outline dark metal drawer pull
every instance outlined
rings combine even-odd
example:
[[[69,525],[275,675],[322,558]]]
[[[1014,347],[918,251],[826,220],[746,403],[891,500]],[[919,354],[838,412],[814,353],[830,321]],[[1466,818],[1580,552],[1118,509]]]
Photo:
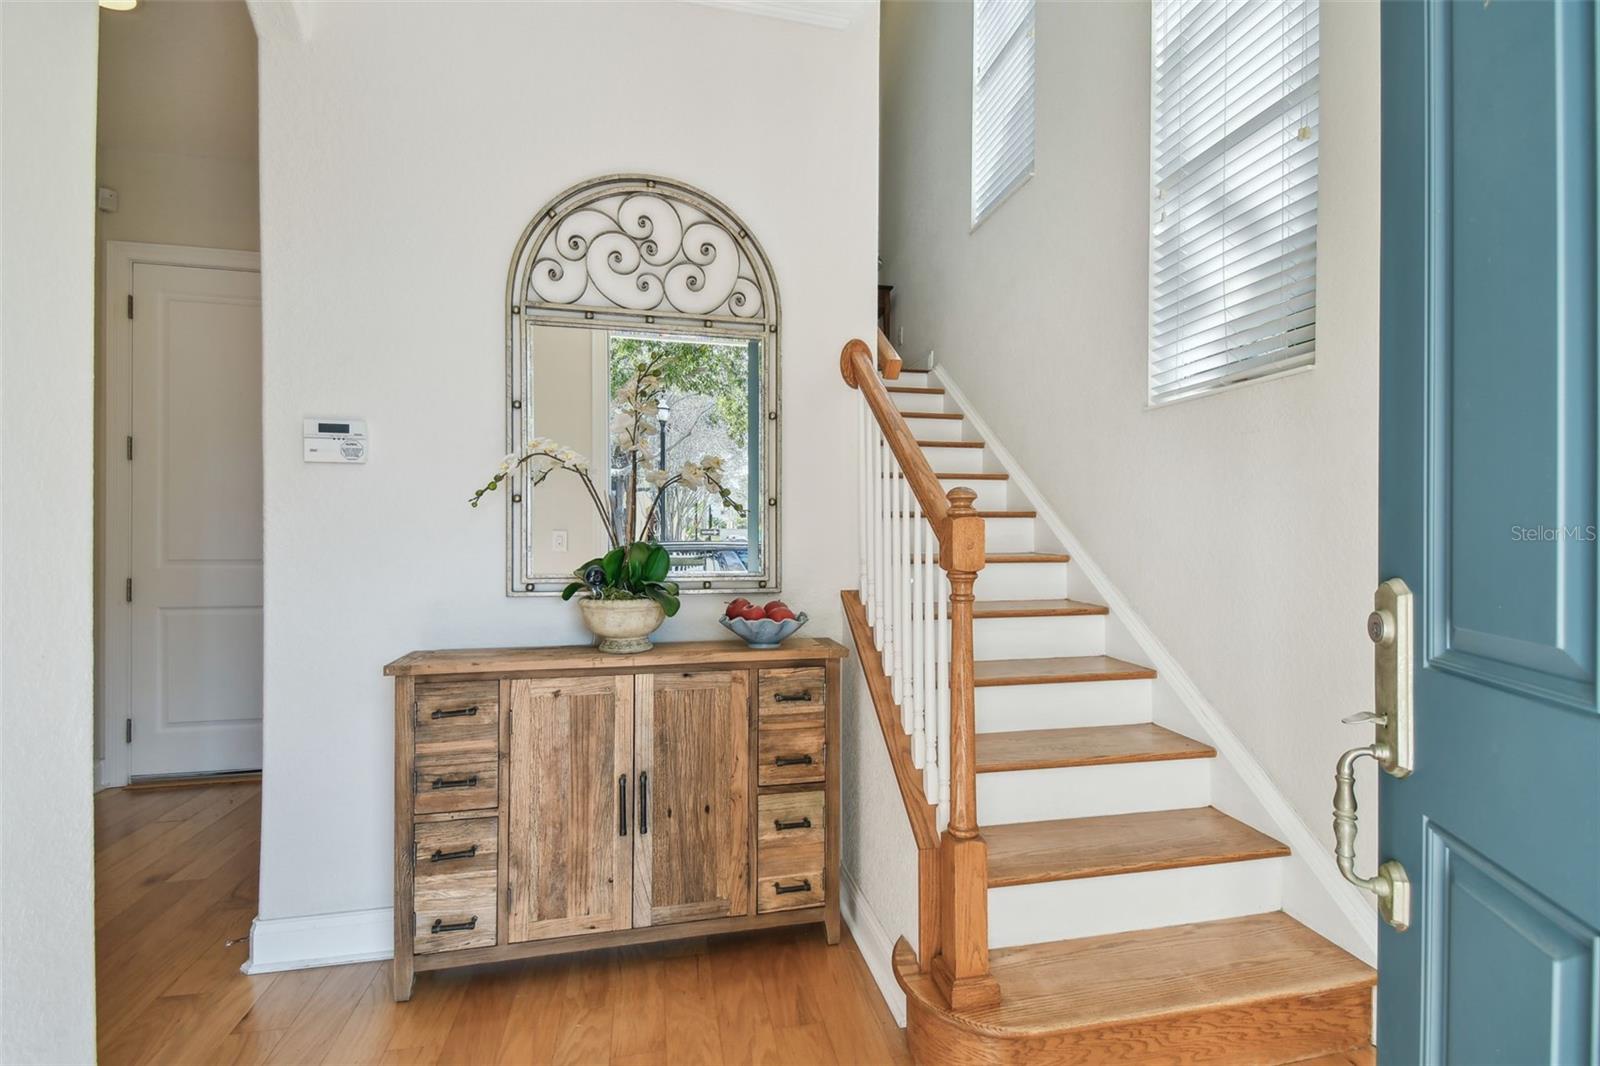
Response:
[[[786,822],[780,819],[774,821],[776,831],[784,831],[798,829],[807,829],[812,828],[812,823],[808,816],[792,821]]]
[[[474,858],[477,852],[477,845],[475,844],[463,849],[452,851],[435,850],[432,854],[429,861],[435,863],[456,860]]]
[[[618,784],[619,795],[618,802],[618,836],[627,836],[627,820],[628,808],[626,792],[626,775],[619,775]]]
[[[434,778],[430,787],[435,790],[469,788],[477,787],[479,780],[477,773],[466,777],[453,779],[442,777]]]
[[[813,702],[813,697],[810,689],[797,694],[781,693],[777,693],[774,698],[776,702],[780,703],[799,702]]]
[[[637,816],[638,834],[647,835],[649,831],[648,806],[648,790],[649,784],[648,771],[640,771],[638,775],[638,812]]]
[[[811,755],[807,754],[798,756],[775,756],[773,761],[775,766],[785,766],[808,765],[813,764],[813,759]]]
[[[806,892],[811,891],[812,887],[811,883],[809,879],[805,879],[796,884],[785,885],[775,882],[773,887],[776,895],[788,894]]]
[[[431,715],[432,720],[477,716],[478,710],[477,705],[464,708],[454,709],[444,709],[434,710]]]
[[[478,918],[474,915],[467,921],[447,924],[441,919],[435,919],[431,927],[431,933],[436,934],[452,932],[471,931],[475,929]]]

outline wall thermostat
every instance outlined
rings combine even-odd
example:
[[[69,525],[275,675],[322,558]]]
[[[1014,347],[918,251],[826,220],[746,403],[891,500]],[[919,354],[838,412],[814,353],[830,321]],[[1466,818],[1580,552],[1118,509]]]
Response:
[[[366,463],[368,454],[368,437],[366,421],[356,419],[308,418],[303,420],[303,456],[305,462],[346,463]]]

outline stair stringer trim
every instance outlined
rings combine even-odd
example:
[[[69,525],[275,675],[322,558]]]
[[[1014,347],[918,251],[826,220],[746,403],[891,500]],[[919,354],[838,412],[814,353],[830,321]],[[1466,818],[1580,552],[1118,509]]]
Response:
[[[1152,721],[1211,744],[1217,751],[1212,774],[1212,806],[1284,842],[1292,849],[1283,873],[1283,911],[1369,965],[1377,965],[1377,917],[1375,907],[1339,874],[1329,844],[1306,825],[1237,735],[1076,538],[944,368],[935,363],[930,372],[1009,475],[1011,490],[1025,497],[1041,523],[1071,556],[1071,564],[1097,594],[1090,598],[1072,590],[1075,599],[1095,599],[1112,609],[1107,622],[1107,654],[1146,662],[1157,670],[1152,701]]]

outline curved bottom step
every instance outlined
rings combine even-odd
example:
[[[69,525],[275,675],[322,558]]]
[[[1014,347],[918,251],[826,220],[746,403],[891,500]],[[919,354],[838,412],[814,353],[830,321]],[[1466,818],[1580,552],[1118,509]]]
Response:
[[[959,1014],[949,1012],[903,938],[894,954],[895,977],[907,996],[907,1035],[913,1057],[919,1063],[989,1064],[1170,1063],[1284,1063],[1368,1045],[1371,1035],[1373,970],[1281,912],[1239,918],[997,950],[991,953],[991,970],[1002,988],[1000,1005]]]

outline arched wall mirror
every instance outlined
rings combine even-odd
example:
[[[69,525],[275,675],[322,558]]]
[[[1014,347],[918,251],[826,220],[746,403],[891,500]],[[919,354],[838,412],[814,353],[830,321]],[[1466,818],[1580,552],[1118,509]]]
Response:
[[[507,450],[517,454],[542,437],[585,455],[597,498],[570,472],[558,469],[541,478],[536,467],[508,481],[508,595],[557,595],[580,566],[620,540],[648,536],[666,546],[682,593],[778,588],[779,299],[767,257],[741,221],[714,197],[680,182],[653,176],[621,175],[588,181],[559,194],[524,230],[512,259],[507,287]],[[643,376],[651,395],[642,423],[633,399]],[[652,483],[687,472],[687,476],[658,494]]]

